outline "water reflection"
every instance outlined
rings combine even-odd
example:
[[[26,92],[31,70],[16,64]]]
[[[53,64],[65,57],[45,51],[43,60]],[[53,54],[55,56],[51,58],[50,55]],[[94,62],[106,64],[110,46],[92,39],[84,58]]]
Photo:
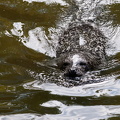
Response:
[[[5,116],[1,116],[0,119],[10,120],[17,119],[21,120],[26,119],[33,120],[31,119],[40,120],[65,120],[69,119],[70,120],[77,120],[75,119],[80,120],[78,119],[83,120],[91,120],[95,119],[93,120],[103,119],[107,119],[111,117],[115,117],[115,116],[117,117],[120,112],[120,106],[68,106],[70,107],[64,106],[65,107],[61,106],[63,107],[58,108],[62,110],[63,109],[62,113],[57,115],[46,115],[42,116],[42,117],[36,114],[23,114],[13,115]]]
[[[35,2],[45,2],[47,4],[54,4],[52,3],[63,5],[63,6],[68,5],[65,1],[61,0],[48,0],[50,1],[46,0],[23,0],[23,2],[26,1],[30,3]]]

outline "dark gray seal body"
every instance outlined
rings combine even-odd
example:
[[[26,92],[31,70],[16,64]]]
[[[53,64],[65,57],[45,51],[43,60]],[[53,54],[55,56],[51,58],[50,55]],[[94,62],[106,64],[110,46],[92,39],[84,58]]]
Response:
[[[57,64],[60,69],[63,70],[64,76],[74,79],[77,79],[84,75],[86,72],[92,70],[96,68],[105,61],[106,57],[106,53],[105,52],[107,39],[102,32],[97,26],[95,26],[93,22],[89,20],[85,21],[81,21],[77,20],[75,21],[74,21],[69,24],[67,29],[63,31],[59,37],[59,40],[56,54],[57,58]],[[80,42],[84,41],[84,43],[83,44]]]

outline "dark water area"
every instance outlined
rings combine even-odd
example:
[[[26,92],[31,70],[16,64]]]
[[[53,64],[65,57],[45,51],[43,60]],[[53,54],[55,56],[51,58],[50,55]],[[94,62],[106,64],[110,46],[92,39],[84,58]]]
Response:
[[[120,0],[100,0],[102,1],[94,0],[87,1],[85,0],[74,0],[76,1],[68,0],[0,0],[0,120],[119,120],[120,118],[120,26]],[[98,25],[103,32],[108,38],[108,46],[110,46],[106,49],[108,56],[107,63],[99,69],[87,73],[84,79],[75,85],[71,82],[65,81],[61,76],[61,71],[57,69],[54,60],[56,48],[58,37],[62,30],[65,29],[74,14],[76,14],[80,16],[82,20],[91,19]],[[88,84],[79,83],[84,81],[88,81],[90,78],[91,82],[87,82]],[[99,82],[93,83],[92,81],[93,79]]]

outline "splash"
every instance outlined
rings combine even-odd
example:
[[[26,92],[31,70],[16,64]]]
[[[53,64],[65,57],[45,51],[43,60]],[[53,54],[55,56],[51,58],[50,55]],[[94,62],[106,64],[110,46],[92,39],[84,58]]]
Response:
[[[48,81],[44,83],[40,83],[42,82],[40,80],[36,80],[28,83],[26,83],[22,86],[26,89],[37,90],[41,90],[50,91],[52,95],[53,94],[69,96],[94,96],[98,97],[103,96],[111,96],[120,95],[120,90],[118,90],[119,88],[120,83],[118,79],[116,82],[116,76],[112,76],[108,77],[103,77],[102,79],[106,80],[105,81],[96,83],[89,84],[85,84],[78,86],[66,87],[65,85],[65,88],[62,84],[70,85],[72,83],[66,82],[65,84],[63,80],[60,81],[63,83],[60,85],[59,80],[57,84],[53,83],[51,83]],[[58,83],[59,85],[57,85]]]
[[[47,36],[45,32],[43,27],[38,27],[34,29],[28,31],[28,37],[25,36],[24,33],[23,29],[24,23],[18,22],[14,22],[13,25],[13,29],[11,29],[11,32],[5,31],[5,34],[8,36],[14,36],[12,35],[19,37],[19,41],[20,41],[27,47],[36,51],[44,54],[51,57],[56,57],[56,48],[58,40],[57,31],[60,31],[56,29],[51,27],[51,28],[48,29],[49,35]]]

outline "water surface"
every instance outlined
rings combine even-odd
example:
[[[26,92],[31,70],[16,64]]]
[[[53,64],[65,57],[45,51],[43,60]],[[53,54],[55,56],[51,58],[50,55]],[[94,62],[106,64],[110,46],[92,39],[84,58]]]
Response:
[[[120,15],[120,0],[102,0],[98,2],[98,0],[91,0],[87,2],[86,0],[71,1],[67,0],[15,0],[1,0],[0,5],[0,119],[3,120],[49,120],[98,120],[102,119],[115,120],[119,120],[120,114],[120,33]],[[77,83],[73,84],[72,81],[70,83],[64,80],[61,76],[61,72],[56,68],[54,59],[58,37],[62,30],[65,29],[75,13],[79,13],[79,15],[83,20],[87,19],[91,19],[100,26],[100,28],[103,32],[108,38],[108,46],[107,51],[108,57],[106,65],[94,71],[87,73],[83,80],[84,81],[90,81],[89,84],[83,84]],[[92,80],[96,80],[97,82],[93,84]]]

